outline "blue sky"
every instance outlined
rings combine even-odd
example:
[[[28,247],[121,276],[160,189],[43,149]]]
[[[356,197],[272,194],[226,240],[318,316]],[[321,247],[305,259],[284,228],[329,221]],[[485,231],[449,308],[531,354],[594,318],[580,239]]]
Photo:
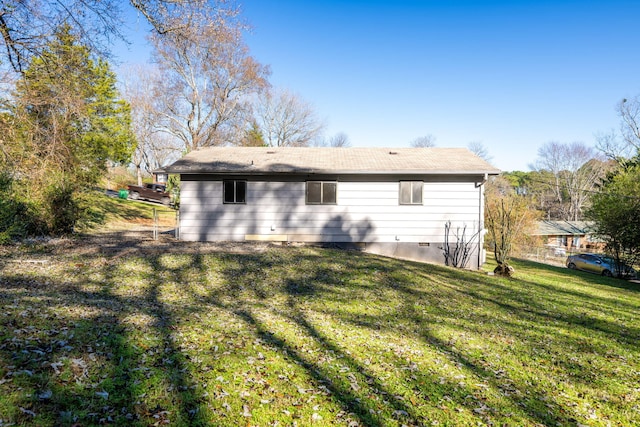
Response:
[[[525,170],[535,161],[538,148],[549,141],[595,143],[594,134],[619,127],[614,105],[621,99],[640,94],[640,32],[635,21],[640,14],[640,2],[622,1],[416,1],[342,1],[240,0],[244,18],[254,27],[246,39],[253,56],[272,69],[272,85],[292,91],[314,106],[319,116],[325,120],[327,137],[341,131],[347,134],[353,146],[408,146],[411,140],[427,134],[435,134],[438,147],[461,147],[473,141],[482,142],[493,158],[493,164],[506,171]],[[140,48],[133,44],[133,58]]]

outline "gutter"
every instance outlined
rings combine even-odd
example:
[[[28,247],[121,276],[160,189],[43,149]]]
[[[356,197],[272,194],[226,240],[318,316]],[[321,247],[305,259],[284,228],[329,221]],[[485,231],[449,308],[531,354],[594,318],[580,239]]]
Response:
[[[469,171],[453,170],[396,170],[392,171],[384,170],[335,170],[313,169],[305,170],[301,169],[291,170],[262,170],[258,171],[249,169],[225,170],[205,170],[183,169],[166,168],[166,172],[172,174],[182,174],[184,175],[197,174],[235,175],[240,174],[260,176],[269,175],[331,175],[335,174],[346,175],[481,175],[485,178],[475,185],[480,186],[486,183],[489,175],[496,176],[500,174],[500,171],[473,170]]]

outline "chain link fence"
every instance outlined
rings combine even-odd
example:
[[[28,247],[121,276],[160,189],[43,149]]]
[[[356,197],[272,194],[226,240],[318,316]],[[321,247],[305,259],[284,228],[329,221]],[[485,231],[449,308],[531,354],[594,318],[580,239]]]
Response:
[[[526,259],[551,265],[561,266],[565,266],[566,260],[568,256],[581,253],[602,253],[593,249],[587,248],[577,248],[573,247],[567,248],[562,246],[546,245],[532,245],[519,248],[518,253],[514,253],[513,256],[516,257]]]
[[[158,240],[161,235],[171,236],[177,239],[179,238],[179,210],[169,211],[153,208],[153,219],[151,229],[152,236],[154,240]]]

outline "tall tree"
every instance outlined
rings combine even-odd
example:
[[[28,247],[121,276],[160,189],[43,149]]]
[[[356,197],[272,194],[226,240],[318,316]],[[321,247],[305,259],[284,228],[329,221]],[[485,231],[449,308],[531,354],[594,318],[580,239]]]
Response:
[[[623,98],[616,106],[616,110],[620,120],[619,133],[614,130],[606,133],[601,133],[596,136],[597,144],[597,148],[603,152],[608,157],[622,163],[635,156],[640,152],[640,95],[632,98]]]
[[[578,220],[582,219],[584,207],[590,195],[594,190],[599,180],[605,176],[608,165],[604,158],[593,149],[580,142],[565,144],[553,141],[542,146],[538,151],[538,160],[534,167],[538,172],[547,172],[550,179],[546,186],[552,194],[560,216],[553,219]]]
[[[587,218],[594,222],[594,232],[606,242],[606,249],[613,257],[619,267],[623,261],[630,265],[635,265],[640,259],[640,217],[638,213],[640,209],[640,165],[637,158],[633,161],[621,167],[609,175],[598,193],[593,196],[592,204],[586,213]]]
[[[259,125],[254,118],[249,124],[245,132],[245,136],[239,145],[249,147],[262,147],[266,146],[265,140]]]
[[[6,104],[7,109],[0,133],[6,154],[5,161],[12,171],[12,178],[23,186],[27,196],[52,212],[46,214],[49,229],[65,231],[72,227],[75,220],[74,193],[79,186],[84,187],[96,182],[106,169],[107,161],[128,161],[136,142],[129,129],[130,120],[128,104],[120,99],[116,87],[116,78],[105,61],[91,59],[88,47],[78,44],[69,27],[65,26],[56,32],[56,36],[40,56],[33,58],[25,70],[23,79],[19,80],[12,100]]]
[[[237,9],[231,6],[224,0],[129,0],[128,4],[119,0],[7,0],[0,2],[0,63],[8,63],[14,70],[22,72],[34,57],[41,57],[55,37],[56,29],[66,24],[79,42],[101,56],[108,56],[110,43],[115,39],[126,40],[126,34],[122,32],[122,15],[126,7],[133,7],[150,22],[155,34],[161,35],[186,36],[184,23],[198,16],[219,16],[236,13]]]
[[[158,101],[154,93],[160,78],[158,70],[150,66],[133,66],[126,69],[121,83],[122,93],[131,106],[131,127],[137,141],[137,146],[131,160],[136,170],[138,185],[142,185],[143,175],[148,175],[154,170],[166,164],[172,159],[178,157],[181,152],[181,145],[177,139],[166,133],[160,131],[163,117],[158,112],[157,105]]]
[[[471,141],[467,146],[471,152],[475,154],[479,157],[490,163],[493,158],[489,153],[488,149],[484,145],[481,141]]]
[[[629,99],[626,98],[620,101],[617,107],[617,111],[621,121],[620,131],[623,139],[628,146],[632,147],[637,152],[640,148],[640,95]]]
[[[254,113],[259,124],[266,144],[273,147],[288,146],[311,146],[319,136],[323,127],[313,107],[298,96],[286,90],[272,90],[262,94],[257,100]]]
[[[31,141],[36,145],[30,148],[30,152],[44,163],[44,170],[51,168],[62,170],[84,181],[95,182],[100,173],[105,170],[107,160],[127,161],[135,144],[130,129],[130,112],[128,103],[120,99],[116,86],[116,77],[105,61],[91,59],[88,47],[78,44],[69,27],[65,26],[56,32],[56,37],[40,57],[33,58],[17,86],[14,112],[26,119]]]
[[[244,137],[246,125],[250,120],[250,97],[266,88],[269,71],[250,56],[241,36],[243,28],[236,15],[226,10],[215,15],[196,15],[185,18],[182,23],[183,29],[180,34],[168,34],[152,37],[156,61],[162,74],[161,85],[156,88],[156,98],[160,100],[159,111],[163,116],[163,130],[178,138],[187,152],[206,146],[240,144]]]

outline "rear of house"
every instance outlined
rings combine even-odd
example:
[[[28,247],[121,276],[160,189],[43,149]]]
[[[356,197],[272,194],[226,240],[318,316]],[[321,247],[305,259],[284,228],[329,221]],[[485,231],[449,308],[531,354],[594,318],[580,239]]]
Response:
[[[465,149],[431,148],[401,149],[367,148],[303,148],[209,147],[191,153],[165,169],[170,173],[181,174],[180,239],[192,241],[243,241],[252,240],[318,243],[355,246],[370,252],[410,259],[444,263],[445,225],[450,222],[452,232],[465,233],[467,240],[473,236],[469,267],[476,268],[483,262],[483,185],[488,175],[499,174],[498,170]],[[450,235],[448,241],[455,242],[457,237]]]

